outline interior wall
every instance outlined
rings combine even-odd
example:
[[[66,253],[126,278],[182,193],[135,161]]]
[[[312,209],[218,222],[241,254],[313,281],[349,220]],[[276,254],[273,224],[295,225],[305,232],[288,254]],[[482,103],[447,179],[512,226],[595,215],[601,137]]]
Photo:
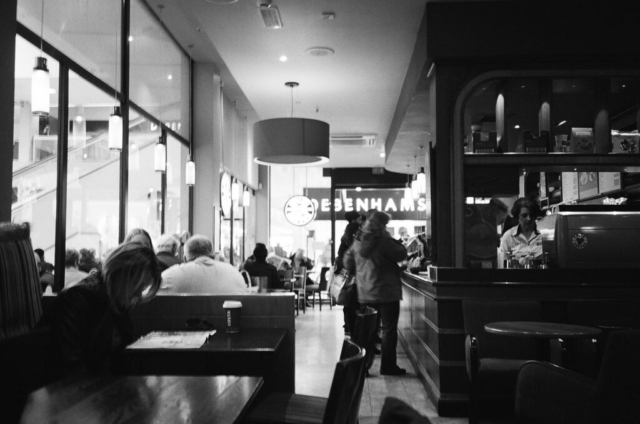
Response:
[[[13,120],[14,84],[10,83],[0,84],[0,222],[11,222],[11,215],[13,152]],[[3,0],[0,4],[0,56],[2,60],[0,67],[0,81],[13,82],[15,78],[15,48],[16,26],[17,0]]]

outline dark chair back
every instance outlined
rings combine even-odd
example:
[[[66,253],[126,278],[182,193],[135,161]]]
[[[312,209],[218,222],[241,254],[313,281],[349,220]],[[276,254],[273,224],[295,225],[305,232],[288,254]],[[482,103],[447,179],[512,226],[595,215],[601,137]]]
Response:
[[[535,359],[535,339],[524,337],[520,338],[508,337],[487,333],[484,329],[485,324],[502,321],[541,321],[540,303],[536,301],[504,300],[503,301],[467,299],[462,302],[465,335],[476,335],[478,342],[478,350],[479,358],[489,357],[515,359]]]
[[[640,423],[640,385],[638,381],[640,377],[640,330],[630,330],[628,331],[615,331],[610,334],[607,343],[596,386],[596,391],[601,397],[605,413],[602,418],[611,423]]]
[[[322,267],[320,271],[320,275],[319,290],[322,291],[326,291],[328,286],[328,281],[326,277],[327,271],[331,268],[329,267]]]
[[[344,357],[336,365],[333,379],[323,418],[323,424],[345,424],[349,423],[348,419],[360,384],[360,376],[362,375],[364,366],[364,351],[358,345],[345,339],[342,350]]]
[[[39,274],[30,238],[30,228],[28,224],[0,223],[0,340],[13,337],[27,333],[32,330],[42,315],[42,289],[40,283]]]
[[[365,310],[357,312],[354,330],[351,336],[351,341],[365,349],[365,364],[362,372],[359,378],[359,385],[356,392],[351,410],[348,417],[348,424],[357,424],[362,395],[365,381],[365,372],[373,361],[374,336],[378,326],[377,324],[378,312],[374,309],[367,306]],[[341,352],[341,360],[346,353],[347,352]]]
[[[8,423],[15,423],[19,422],[21,414],[26,402],[29,393],[41,387],[53,382],[50,357],[51,355],[50,334],[49,328],[36,330],[0,341],[0,399],[0,421]]]

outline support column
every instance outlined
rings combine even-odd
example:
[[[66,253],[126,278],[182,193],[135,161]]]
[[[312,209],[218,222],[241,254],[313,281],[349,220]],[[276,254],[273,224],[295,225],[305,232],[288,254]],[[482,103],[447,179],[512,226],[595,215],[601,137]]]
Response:
[[[11,222],[11,215],[13,154],[13,121],[14,113],[13,109],[15,82],[15,46],[16,30],[17,0],[3,0],[0,4],[0,56],[2,60],[0,64],[0,81],[4,82],[0,87],[0,222]]]

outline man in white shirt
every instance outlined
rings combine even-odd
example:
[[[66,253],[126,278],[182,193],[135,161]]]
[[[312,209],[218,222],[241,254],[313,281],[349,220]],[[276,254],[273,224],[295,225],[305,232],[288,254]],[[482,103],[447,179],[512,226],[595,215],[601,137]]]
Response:
[[[214,255],[211,241],[207,237],[200,235],[194,235],[185,243],[185,263],[173,266],[162,272],[163,287],[166,287],[165,293],[191,293],[214,294],[247,294],[247,286],[240,272],[231,265],[213,259]]]

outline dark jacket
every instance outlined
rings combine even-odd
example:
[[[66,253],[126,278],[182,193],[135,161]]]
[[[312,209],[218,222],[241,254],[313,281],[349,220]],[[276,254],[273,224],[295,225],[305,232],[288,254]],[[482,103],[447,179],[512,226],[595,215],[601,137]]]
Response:
[[[183,262],[175,256],[168,252],[158,252],[156,256],[157,256],[159,262],[160,268],[160,273],[172,266]]]
[[[97,272],[86,278],[76,285],[59,293],[51,306],[45,313],[38,324],[38,327],[49,327],[51,331],[51,372],[59,379],[75,372],[87,372],[93,374],[99,374],[105,372],[120,373],[124,371],[123,349],[133,341],[133,325],[130,317],[126,312],[116,313],[111,305],[101,273]]]
[[[338,250],[336,260],[335,262],[336,266],[336,272],[340,272],[344,267],[344,255],[351,246],[359,229],[360,229],[360,224],[355,221],[351,221],[346,227],[343,235],[341,238],[341,243]]]
[[[243,267],[249,274],[252,277],[258,277],[265,276],[269,278],[269,288],[284,288],[280,281],[278,272],[275,266],[266,262],[260,262],[247,260],[244,264]]]
[[[406,258],[407,254],[406,248],[399,242],[393,239],[387,232],[383,237],[374,241],[374,246],[356,239],[353,244],[351,249],[348,249],[344,256],[344,266],[351,273],[355,272],[358,291],[358,302],[363,303],[384,303],[402,300],[401,271],[397,263]],[[369,256],[365,258],[361,255],[361,251],[370,252]]]

